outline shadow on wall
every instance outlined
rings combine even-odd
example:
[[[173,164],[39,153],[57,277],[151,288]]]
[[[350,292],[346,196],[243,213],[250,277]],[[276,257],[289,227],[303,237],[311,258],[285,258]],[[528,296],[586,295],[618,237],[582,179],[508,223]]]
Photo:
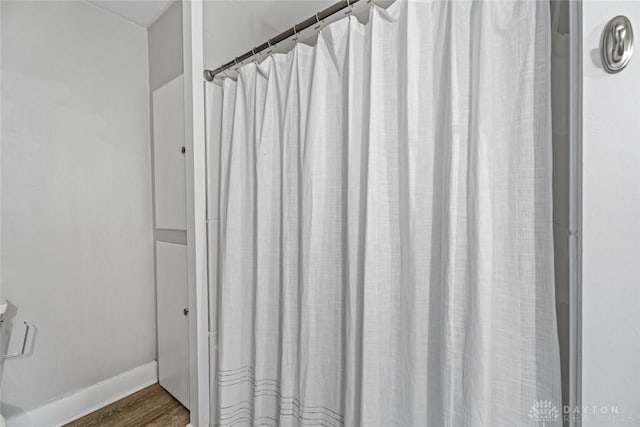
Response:
[[[37,328],[33,325],[23,322],[24,329],[20,328],[16,330],[19,334],[16,338],[14,345],[12,346],[11,339],[14,331],[15,321],[18,311],[17,307],[8,300],[5,313],[1,315],[0,326],[0,389],[6,362],[17,363],[17,359],[22,359],[32,356],[34,352],[37,335]],[[1,406],[1,413],[8,418],[25,413],[22,409],[2,401]]]

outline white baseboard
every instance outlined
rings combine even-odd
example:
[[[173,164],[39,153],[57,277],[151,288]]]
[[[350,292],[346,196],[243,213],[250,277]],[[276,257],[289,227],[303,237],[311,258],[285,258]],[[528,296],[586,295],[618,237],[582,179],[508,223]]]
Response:
[[[157,382],[157,362],[153,361],[90,386],[29,411],[15,416],[6,420],[7,427],[57,427],[79,418]]]

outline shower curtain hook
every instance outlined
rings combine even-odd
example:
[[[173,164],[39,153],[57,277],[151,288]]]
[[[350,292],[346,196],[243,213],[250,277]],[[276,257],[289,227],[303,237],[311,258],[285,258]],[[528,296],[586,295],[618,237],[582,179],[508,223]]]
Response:
[[[344,13],[347,15],[351,15],[353,11],[353,5],[351,1],[352,0],[347,0],[347,4],[348,10]]]
[[[294,35],[293,40],[295,45],[296,43],[297,45],[298,39],[298,35],[297,30],[295,24],[292,29],[293,29]]]
[[[222,72],[224,75],[224,77],[229,78],[231,77],[228,74],[228,69],[226,68],[225,67],[222,71]]]

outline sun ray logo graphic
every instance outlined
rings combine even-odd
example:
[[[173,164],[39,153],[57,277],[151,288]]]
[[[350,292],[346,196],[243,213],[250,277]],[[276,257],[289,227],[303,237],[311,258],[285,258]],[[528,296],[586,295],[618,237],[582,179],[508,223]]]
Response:
[[[529,411],[529,417],[532,421],[536,422],[541,423],[543,427],[545,426],[547,422],[552,422],[558,420],[560,415],[557,406],[550,401],[546,400],[540,400],[535,402],[532,406]]]

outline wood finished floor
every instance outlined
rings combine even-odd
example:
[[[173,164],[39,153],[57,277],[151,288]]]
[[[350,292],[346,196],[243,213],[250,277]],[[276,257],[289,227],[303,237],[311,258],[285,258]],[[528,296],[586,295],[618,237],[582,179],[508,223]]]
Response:
[[[158,384],[155,384],[113,403],[71,423],[65,427],[131,427],[146,426],[169,427],[185,427],[189,422],[189,411],[184,407]]]

